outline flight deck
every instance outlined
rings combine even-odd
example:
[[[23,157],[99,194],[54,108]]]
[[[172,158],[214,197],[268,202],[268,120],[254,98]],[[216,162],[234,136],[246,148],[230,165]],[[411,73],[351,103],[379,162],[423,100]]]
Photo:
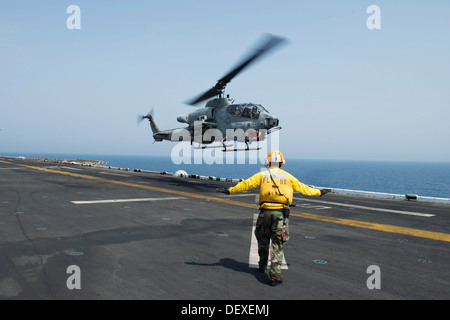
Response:
[[[5,157],[0,157],[0,299],[139,299],[162,300],[263,300],[275,297],[280,300],[326,299],[450,299],[450,205],[415,201],[376,199],[328,193],[322,197],[309,197],[296,193],[289,223],[290,239],[284,249],[285,259],[282,272],[284,283],[276,287],[270,287],[267,273],[259,273],[255,266],[257,251],[253,234],[255,218],[259,211],[255,201],[259,189],[227,196],[215,190],[234,186],[235,182],[192,179],[154,173],[137,172]]]

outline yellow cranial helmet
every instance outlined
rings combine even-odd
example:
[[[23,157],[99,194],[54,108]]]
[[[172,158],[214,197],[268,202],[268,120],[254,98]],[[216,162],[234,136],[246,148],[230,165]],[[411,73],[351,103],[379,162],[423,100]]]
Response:
[[[281,152],[276,150],[269,152],[267,159],[265,161],[266,166],[269,166],[271,162],[272,163],[276,162],[280,163],[280,167],[285,165],[285,161],[283,156]]]

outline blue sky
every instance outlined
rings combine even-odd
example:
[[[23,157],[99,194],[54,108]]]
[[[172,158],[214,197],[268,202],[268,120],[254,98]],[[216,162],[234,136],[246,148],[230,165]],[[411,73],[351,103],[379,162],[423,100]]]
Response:
[[[72,1],[5,1],[0,4],[0,152],[36,152],[141,155],[169,155],[173,146],[170,142],[154,143],[147,122],[136,127],[136,115],[154,108],[159,128],[184,127],[176,121],[176,116],[196,109],[183,103],[211,87],[255,45],[262,33],[272,33],[289,38],[290,43],[240,74],[227,87],[227,91],[236,101],[260,103],[281,119],[280,148],[286,157],[316,159],[450,161],[450,60],[450,1],[265,1],[166,0],[136,1]],[[66,26],[67,6],[77,4],[81,10],[81,30],[69,30]],[[381,8],[381,30],[368,30],[366,8],[373,3]]]

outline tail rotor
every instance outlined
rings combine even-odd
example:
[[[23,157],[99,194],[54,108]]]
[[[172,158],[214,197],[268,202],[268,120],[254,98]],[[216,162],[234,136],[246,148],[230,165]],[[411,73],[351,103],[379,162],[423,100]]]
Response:
[[[146,115],[138,114],[137,117],[137,126],[139,126],[141,122],[145,119],[149,119],[149,120],[153,119],[154,115],[154,108],[152,108]]]

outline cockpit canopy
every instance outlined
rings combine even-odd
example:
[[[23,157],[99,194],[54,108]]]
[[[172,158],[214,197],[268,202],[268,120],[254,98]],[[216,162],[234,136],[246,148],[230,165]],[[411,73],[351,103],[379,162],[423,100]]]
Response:
[[[234,104],[227,107],[227,112],[233,115],[247,118],[256,119],[258,118],[260,113],[263,112],[268,112],[265,108],[258,104],[248,103],[245,103],[241,104]]]

